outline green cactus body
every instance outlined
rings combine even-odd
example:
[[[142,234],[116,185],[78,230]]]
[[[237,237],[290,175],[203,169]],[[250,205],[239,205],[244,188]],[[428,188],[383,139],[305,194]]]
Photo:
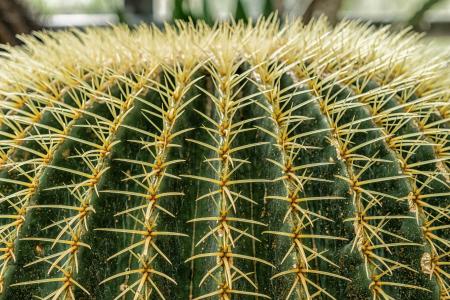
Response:
[[[331,29],[323,19],[304,25],[296,21],[281,26],[271,17],[252,26],[241,23],[214,26],[182,23],[159,30],[153,27],[98,29],[52,33],[36,33],[36,37],[24,37],[22,47],[5,47],[0,66],[0,270],[0,299],[135,299],[450,299],[450,279],[449,96],[448,58],[428,50],[413,32],[394,33],[354,22],[344,22]]]

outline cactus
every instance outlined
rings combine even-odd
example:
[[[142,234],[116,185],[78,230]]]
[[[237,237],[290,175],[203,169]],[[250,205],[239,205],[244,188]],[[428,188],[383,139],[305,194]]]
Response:
[[[31,299],[32,295],[44,299],[189,299],[450,299],[449,96],[448,57],[434,53],[419,41],[420,35],[406,31],[395,33],[358,22],[342,22],[332,29],[323,18],[305,25],[293,20],[281,26],[272,16],[253,25],[240,22],[213,26],[180,22],[162,29],[146,26],[39,33],[23,38],[23,47],[4,47],[0,60],[0,198],[0,270],[0,299]]]

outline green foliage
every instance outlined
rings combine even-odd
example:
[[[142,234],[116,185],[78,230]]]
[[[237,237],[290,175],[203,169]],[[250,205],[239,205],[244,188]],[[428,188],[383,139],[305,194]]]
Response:
[[[442,1],[440,0],[425,0],[417,11],[414,12],[414,13],[408,21],[408,24],[413,26],[415,27],[419,27],[420,23],[422,22],[423,18],[427,12],[428,11],[434,6],[440,2]]]
[[[332,29],[323,18],[307,25],[295,21],[281,26],[275,19],[260,19],[255,26],[239,22],[214,26],[178,22],[176,27],[120,27],[39,34],[25,38],[23,47],[6,47],[0,62],[0,298],[5,299],[29,299],[32,295],[45,299],[375,299],[449,299],[450,198],[449,87],[448,58],[430,51],[413,32],[394,33],[355,22],[342,22]]]

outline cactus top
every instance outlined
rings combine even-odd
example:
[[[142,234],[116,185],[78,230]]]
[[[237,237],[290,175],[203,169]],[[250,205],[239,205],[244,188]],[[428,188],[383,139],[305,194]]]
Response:
[[[339,72],[341,77],[355,75],[355,69],[359,72],[369,72],[392,84],[402,85],[419,80],[423,83],[420,90],[424,92],[433,89],[448,89],[448,53],[440,53],[420,41],[421,35],[407,30],[395,33],[390,32],[388,26],[378,29],[372,25],[354,21],[345,21],[332,28],[323,18],[304,26],[300,21],[288,22],[282,25],[272,20],[261,19],[255,25],[239,23],[234,25],[226,23],[211,27],[200,22],[196,25],[180,22],[176,26],[166,25],[162,31],[155,26],[144,25],[131,30],[125,26],[119,26],[112,28],[92,28],[59,32],[35,32],[33,36],[21,36],[24,45],[20,47],[1,46],[7,51],[1,53],[1,81],[2,93],[17,92],[14,87],[25,79],[34,81],[69,80],[70,74],[87,70],[102,72],[108,69],[114,70],[118,68],[139,70],[143,65],[173,64],[194,65],[203,64],[209,60],[219,60],[223,66],[234,60],[253,61],[258,63],[270,60],[279,60],[289,64],[302,62],[315,65],[329,72]]]

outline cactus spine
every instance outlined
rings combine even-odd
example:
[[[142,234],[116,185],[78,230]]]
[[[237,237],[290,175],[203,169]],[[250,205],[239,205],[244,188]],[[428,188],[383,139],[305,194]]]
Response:
[[[5,299],[27,299],[33,295],[47,299],[270,299],[450,299],[449,266],[450,195],[449,180],[449,88],[448,57],[437,55],[418,42],[419,35],[405,31],[394,33],[355,22],[344,22],[331,29],[323,18],[304,26],[297,21],[280,26],[275,19],[260,19],[256,25],[224,24],[211,28],[203,24],[178,23],[176,27],[166,26],[164,30],[143,26],[132,30],[122,27],[51,33],[36,33],[36,37],[24,37],[24,47],[4,47],[0,70],[0,214],[0,298]]]

